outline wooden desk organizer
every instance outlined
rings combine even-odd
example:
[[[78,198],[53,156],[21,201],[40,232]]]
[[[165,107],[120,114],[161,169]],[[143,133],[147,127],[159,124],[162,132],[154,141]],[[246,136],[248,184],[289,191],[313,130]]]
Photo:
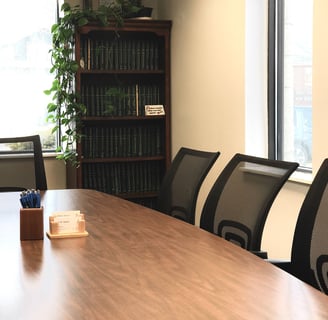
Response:
[[[21,208],[20,211],[20,240],[42,240],[44,237],[44,232],[43,211],[43,207],[39,208]]]
[[[47,232],[48,237],[52,239],[53,238],[60,238],[81,237],[86,236],[89,234],[88,233],[85,229],[85,223],[84,214],[81,213],[78,220],[74,231],[72,230],[66,231],[62,231],[62,227],[59,222],[56,222],[54,216],[50,216],[49,219],[49,232]]]

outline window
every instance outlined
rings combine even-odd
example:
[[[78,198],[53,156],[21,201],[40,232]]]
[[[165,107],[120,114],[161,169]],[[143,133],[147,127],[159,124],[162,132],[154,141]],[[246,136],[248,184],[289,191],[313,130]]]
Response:
[[[49,50],[51,46],[51,26],[56,22],[56,5],[55,0],[18,0],[14,2],[15,10],[11,1],[2,2],[2,12],[13,13],[15,14],[3,14],[0,20],[0,27],[2,31],[0,39],[1,108],[0,127],[0,136],[9,137],[40,134],[44,150],[55,150],[57,138],[51,132],[53,124],[46,122],[49,97],[44,94],[44,90],[49,89],[52,82],[52,75],[48,72],[51,66]]]
[[[309,171],[312,167],[312,24],[313,0],[269,0],[268,17],[268,115],[269,158],[299,162],[302,169]]]

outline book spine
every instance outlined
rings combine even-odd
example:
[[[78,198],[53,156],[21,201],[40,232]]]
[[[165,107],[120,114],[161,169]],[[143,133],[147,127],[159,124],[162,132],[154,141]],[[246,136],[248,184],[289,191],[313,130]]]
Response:
[[[88,37],[87,42],[87,70],[90,70],[91,68],[91,41]]]

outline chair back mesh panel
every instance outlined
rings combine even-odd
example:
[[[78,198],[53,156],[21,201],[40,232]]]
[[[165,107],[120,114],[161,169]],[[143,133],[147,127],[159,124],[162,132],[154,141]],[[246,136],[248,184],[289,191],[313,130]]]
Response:
[[[322,198],[320,205],[318,209],[313,229],[312,236],[310,251],[310,258],[311,268],[314,272],[317,281],[322,291],[328,294],[328,232],[328,189],[326,185]]]
[[[236,154],[227,165],[218,178],[211,190],[205,202],[201,217],[200,227],[224,238],[248,250],[258,251],[260,248],[262,234],[267,215],[277,194],[292,172],[297,168],[298,164],[291,162],[276,161],[239,154]]]
[[[196,203],[200,187],[210,169],[219,155],[219,152],[209,152],[185,148],[181,148],[174,159],[171,166],[165,176],[159,193],[157,210],[192,224],[194,224]]]
[[[307,193],[300,210],[295,229],[292,247],[291,263],[293,272],[295,276],[304,281],[328,294],[328,235],[327,237],[328,224],[328,159],[324,159]]]

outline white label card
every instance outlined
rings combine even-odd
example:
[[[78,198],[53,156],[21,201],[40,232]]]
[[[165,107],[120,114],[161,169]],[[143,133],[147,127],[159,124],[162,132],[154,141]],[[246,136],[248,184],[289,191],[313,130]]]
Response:
[[[74,211],[70,211],[56,212],[52,214],[53,219],[53,223],[54,222],[58,224],[58,233],[70,233],[77,232],[78,230],[78,225],[82,218],[81,214],[79,210],[72,210]]]
[[[146,116],[150,116],[165,115],[164,106],[162,105],[145,105],[145,114]]]

